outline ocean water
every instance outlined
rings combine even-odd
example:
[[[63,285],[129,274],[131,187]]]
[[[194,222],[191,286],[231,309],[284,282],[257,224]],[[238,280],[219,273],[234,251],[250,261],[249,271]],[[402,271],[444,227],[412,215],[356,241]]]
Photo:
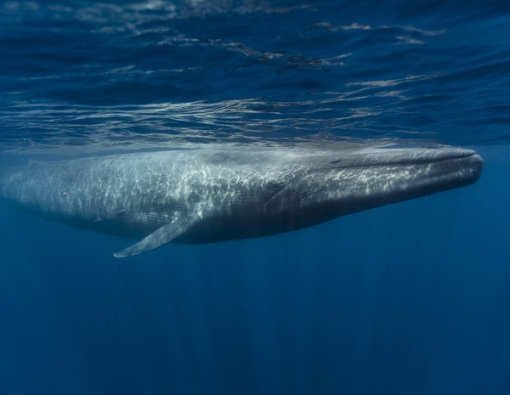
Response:
[[[0,205],[0,394],[463,394],[510,394],[510,3],[502,1],[260,1],[256,0],[100,2],[50,1],[0,2],[0,164],[19,164],[30,158],[46,159],[147,150],[188,148],[350,144],[451,145],[471,148],[484,157],[485,169],[480,181],[467,187],[347,216],[312,228],[266,238],[205,245],[169,245],[131,259],[117,260],[111,254],[128,246],[130,241],[64,226]]]

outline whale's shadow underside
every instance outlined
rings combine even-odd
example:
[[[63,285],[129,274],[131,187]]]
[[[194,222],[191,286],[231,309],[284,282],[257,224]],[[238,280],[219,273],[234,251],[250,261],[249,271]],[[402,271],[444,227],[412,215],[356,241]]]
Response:
[[[39,216],[73,226],[141,241],[114,255],[119,258],[136,255],[156,248],[170,242],[196,244],[266,236],[306,228],[344,215],[471,184],[481,176],[483,160],[471,150],[456,148],[415,148],[411,149],[367,148],[348,151],[294,148],[271,148],[239,149],[204,149],[125,154],[45,162],[31,162],[23,167],[5,172],[0,179],[0,198],[11,205]]]

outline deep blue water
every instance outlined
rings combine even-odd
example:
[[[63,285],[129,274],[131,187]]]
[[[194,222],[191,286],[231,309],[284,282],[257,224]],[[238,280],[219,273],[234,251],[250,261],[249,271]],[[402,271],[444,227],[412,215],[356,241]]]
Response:
[[[452,145],[474,148],[486,160],[482,179],[468,187],[351,215],[309,229],[267,238],[197,246],[170,245],[124,261],[111,256],[131,242],[67,227],[0,205],[0,394],[510,394],[510,92],[510,3],[502,1],[214,1],[92,2],[88,1],[0,2],[0,163],[11,164],[31,158],[91,155],[129,150],[242,145],[321,144],[340,141]]]

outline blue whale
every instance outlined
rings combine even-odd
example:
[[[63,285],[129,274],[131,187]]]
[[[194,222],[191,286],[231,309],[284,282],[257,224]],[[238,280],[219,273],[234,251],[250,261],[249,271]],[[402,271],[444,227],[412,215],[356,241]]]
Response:
[[[134,153],[46,162],[31,162],[21,168],[5,171],[0,180],[0,198],[11,205],[34,214],[72,226],[138,240],[135,244],[115,254],[116,258],[132,256],[157,248],[169,242],[197,244],[267,236],[309,227],[352,213],[423,196],[473,183],[480,177],[484,161],[471,150],[456,148],[419,148],[405,149],[371,148],[348,150],[301,148],[220,149],[204,149]]]

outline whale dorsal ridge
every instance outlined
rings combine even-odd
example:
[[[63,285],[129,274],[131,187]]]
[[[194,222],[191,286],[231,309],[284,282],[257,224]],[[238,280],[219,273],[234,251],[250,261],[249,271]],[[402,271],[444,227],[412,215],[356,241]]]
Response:
[[[119,252],[114,254],[115,257],[122,258],[137,255],[157,248],[171,241],[185,232],[189,227],[195,223],[197,219],[196,216],[188,215],[178,215],[172,222],[164,225],[137,243]]]

